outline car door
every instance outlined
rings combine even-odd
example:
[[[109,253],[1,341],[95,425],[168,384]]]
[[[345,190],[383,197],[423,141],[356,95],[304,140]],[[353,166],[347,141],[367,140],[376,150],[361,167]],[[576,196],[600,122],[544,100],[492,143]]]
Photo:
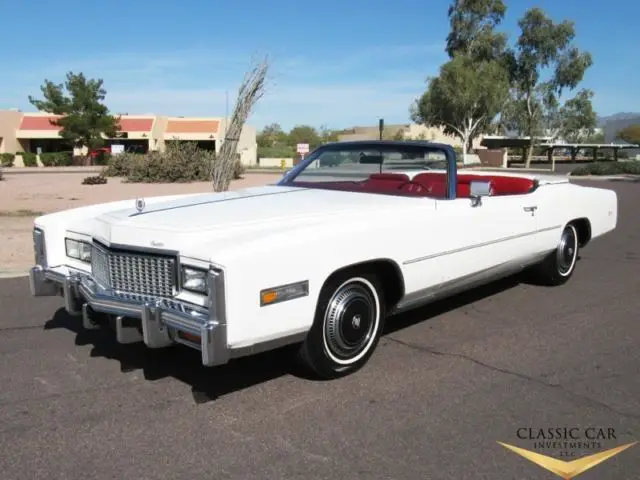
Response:
[[[438,226],[444,234],[440,238],[438,265],[444,272],[444,283],[484,276],[514,267],[525,262],[538,251],[536,231],[537,219],[530,195],[484,196],[476,206],[470,198],[443,199],[438,201],[436,209],[438,214]]]

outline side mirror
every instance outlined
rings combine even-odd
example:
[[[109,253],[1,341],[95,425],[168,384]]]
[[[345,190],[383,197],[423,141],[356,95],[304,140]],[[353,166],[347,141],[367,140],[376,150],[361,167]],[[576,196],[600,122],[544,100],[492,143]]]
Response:
[[[472,206],[476,207],[482,204],[481,199],[484,196],[491,196],[491,186],[489,181],[470,181],[470,197],[472,202]]]

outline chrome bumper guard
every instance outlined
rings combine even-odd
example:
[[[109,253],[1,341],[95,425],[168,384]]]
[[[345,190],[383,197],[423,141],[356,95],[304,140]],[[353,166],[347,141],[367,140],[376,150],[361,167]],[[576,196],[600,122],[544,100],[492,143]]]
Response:
[[[32,296],[51,296],[60,295],[64,297],[65,309],[69,314],[76,316],[82,315],[84,327],[88,329],[98,328],[90,317],[93,311],[115,316],[116,339],[121,343],[131,343],[142,340],[148,348],[163,348],[178,342],[200,351],[203,365],[208,366],[222,365],[229,361],[230,353],[227,343],[227,330],[224,297],[224,273],[210,268],[207,280],[208,285],[207,304],[205,308],[174,299],[153,299],[130,295],[116,293],[97,284],[88,274],[75,272],[66,274],[36,266],[30,270],[30,287]],[[126,318],[141,319],[141,332],[135,327],[127,326]]]

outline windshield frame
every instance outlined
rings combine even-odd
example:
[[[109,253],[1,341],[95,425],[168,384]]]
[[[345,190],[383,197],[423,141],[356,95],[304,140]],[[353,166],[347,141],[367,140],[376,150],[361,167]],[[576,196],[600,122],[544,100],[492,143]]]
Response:
[[[423,141],[379,140],[358,140],[360,141],[338,142],[334,142],[321,145],[314,150],[304,159],[294,167],[283,175],[283,177],[275,185],[282,186],[288,186],[295,187],[296,178],[312,163],[317,160],[319,156],[327,152],[336,151],[388,148],[416,147],[427,151],[444,153],[446,160],[447,186],[447,199],[456,199],[457,172],[456,155],[455,151],[451,145],[446,144]],[[322,188],[322,182],[318,182],[318,188]]]

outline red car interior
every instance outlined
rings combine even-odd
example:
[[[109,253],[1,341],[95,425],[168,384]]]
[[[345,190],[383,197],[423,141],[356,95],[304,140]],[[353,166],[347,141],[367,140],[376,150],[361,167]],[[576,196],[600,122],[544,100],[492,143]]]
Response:
[[[313,182],[293,182],[293,186],[324,188],[347,191],[388,194],[403,196],[412,196],[442,198],[446,197],[446,173],[425,172],[417,175],[412,179],[407,175],[399,173],[372,173],[367,180],[359,182],[348,181],[326,182],[319,183]],[[470,197],[470,184],[471,180],[480,181],[490,181],[491,196],[518,195],[529,193],[535,189],[535,180],[524,178],[494,175],[457,174],[456,197]]]

